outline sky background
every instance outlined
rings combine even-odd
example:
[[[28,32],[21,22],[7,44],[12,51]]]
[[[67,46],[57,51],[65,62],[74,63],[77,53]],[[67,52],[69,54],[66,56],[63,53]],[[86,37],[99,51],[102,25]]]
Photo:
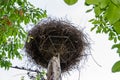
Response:
[[[120,80],[120,73],[112,73],[111,70],[112,65],[118,60],[119,60],[119,56],[117,54],[115,49],[113,50],[111,50],[112,42],[108,40],[108,36],[104,34],[96,34],[95,31],[91,32],[90,33],[90,29],[93,25],[87,21],[95,17],[93,12],[87,13],[85,13],[86,10],[92,8],[84,5],[84,0],[79,0],[75,5],[71,6],[66,5],[63,0],[28,0],[37,7],[47,10],[48,17],[49,16],[60,18],[64,18],[69,20],[75,24],[80,26],[79,29],[83,29],[86,34],[88,34],[91,39],[91,52],[92,56],[89,56],[85,63],[80,69],[80,80]],[[13,69],[8,70],[10,71],[5,71],[4,69],[0,69],[0,80],[20,80],[20,77],[26,75],[26,71],[24,71]],[[70,75],[68,75],[64,76],[63,80],[78,80],[79,76],[79,71],[75,70],[77,71],[72,71]],[[25,63],[18,61],[20,60],[15,60],[13,63],[17,65],[21,65],[25,64]],[[100,65],[101,65],[101,67],[96,64],[95,61]],[[28,79],[26,78],[26,80],[30,80]]]

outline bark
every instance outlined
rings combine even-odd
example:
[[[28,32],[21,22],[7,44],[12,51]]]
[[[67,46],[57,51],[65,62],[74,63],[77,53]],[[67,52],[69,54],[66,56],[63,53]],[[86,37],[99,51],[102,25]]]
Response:
[[[61,74],[60,60],[60,58],[58,57],[53,56],[48,65],[47,74],[47,80],[60,80]]]

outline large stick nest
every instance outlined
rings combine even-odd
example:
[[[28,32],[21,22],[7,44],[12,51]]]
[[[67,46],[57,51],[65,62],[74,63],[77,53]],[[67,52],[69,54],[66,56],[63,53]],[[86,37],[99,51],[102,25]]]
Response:
[[[77,65],[79,65],[78,63],[80,62],[86,54],[86,47],[88,50],[89,44],[89,43],[84,33],[80,30],[79,30],[72,24],[68,21],[61,20],[57,19],[48,18],[44,20],[43,20],[36,25],[30,30],[28,34],[28,38],[25,44],[26,51],[30,58],[38,64],[36,65],[41,65],[42,67],[47,68],[48,64],[50,60],[53,56],[57,56],[58,54],[60,55],[60,59],[61,71],[64,72],[68,71],[72,69]]]

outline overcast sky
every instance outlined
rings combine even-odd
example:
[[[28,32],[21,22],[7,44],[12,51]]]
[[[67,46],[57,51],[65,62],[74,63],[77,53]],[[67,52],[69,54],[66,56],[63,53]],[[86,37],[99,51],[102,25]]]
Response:
[[[37,7],[47,10],[48,15],[51,16],[62,18],[66,18],[73,22],[74,23],[81,26],[78,28],[83,29],[84,27],[84,32],[88,34],[90,37],[92,41],[91,48],[92,46],[91,53],[93,57],[89,56],[86,62],[80,70],[80,80],[120,80],[120,73],[112,73],[111,70],[112,65],[119,59],[118,55],[116,54],[116,50],[111,50],[112,42],[108,40],[108,36],[103,34],[96,34],[95,31],[91,32],[90,33],[90,29],[93,25],[87,21],[89,20],[94,17],[94,16],[93,12],[89,13],[85,13],[86,10],[90,8],[84,5],[84,0],[78,0],[80,1],[76,4],[72,6],[69,6],[64,3],[63,0],[28,0],[32,3]],[[2,69],[0,69],[0,80],[20,80],[20,76],[26,74],[26,72],[18,70],[12,69],[9,70],[11,71],[5,71]],[[71,72],[71,75],[67,75],[63,80],[78,80],[79,75],[79,71],[76,70],[76,71]],[[96,64],[95,62],[95,61],[102,66],[101,67]],[[94,62],[94,58],[95,60]]]

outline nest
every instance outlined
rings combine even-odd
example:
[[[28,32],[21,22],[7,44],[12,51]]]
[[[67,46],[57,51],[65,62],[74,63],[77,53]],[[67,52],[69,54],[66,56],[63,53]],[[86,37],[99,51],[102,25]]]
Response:
[[[73,24],[68,21],[66,21],[58,19],[47,18],[47,19],[41,21],[36,25],[29,31],[27,40],[25,44],[26,51],[30,58],[38,64],[36,65],[41,65],[42,67],[47,68],[49,62],[52,57],[58,55],[58,54],[60,55],[60,59],[61,71],[64,72],[68,71],[72,69],[77,65],[79,65],[78,63],[84,58],[82,57],[86,55],[85,52],[86,49],[89,45],[88,41],[85,35],[82,31],[77,29]]]

